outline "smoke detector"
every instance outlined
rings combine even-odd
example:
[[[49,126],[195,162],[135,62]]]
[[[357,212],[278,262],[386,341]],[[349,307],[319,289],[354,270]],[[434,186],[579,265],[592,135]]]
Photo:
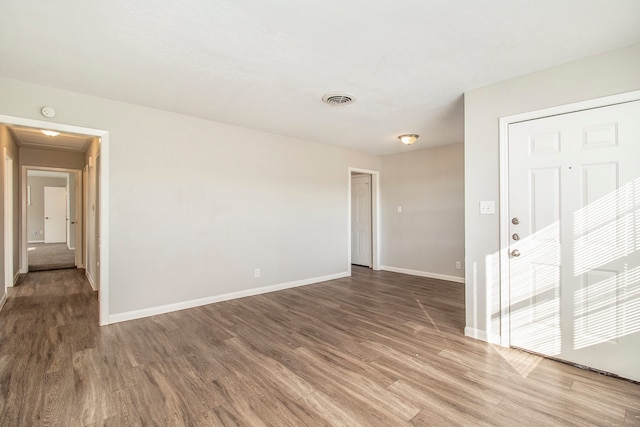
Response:
[[[353,96],[348,94],[327,94],[323,96],[322,101],[330,105],[338,106],[339,105],[347,105],[353,103],[357,99]]]

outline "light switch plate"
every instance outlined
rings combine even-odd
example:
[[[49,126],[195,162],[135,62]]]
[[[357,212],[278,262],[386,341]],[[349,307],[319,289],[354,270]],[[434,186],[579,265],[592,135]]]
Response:
[[[495,205],[494,201],[480,201],[480,214],[483,215],[488,215],[495,214]]]

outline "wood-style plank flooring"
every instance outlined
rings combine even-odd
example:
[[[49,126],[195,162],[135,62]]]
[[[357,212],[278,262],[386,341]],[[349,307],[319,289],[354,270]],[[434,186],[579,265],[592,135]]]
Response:
[[[500,348],[464,336],[464,288],[459,284],[355,267],[353,277],[102,327],[97,326],[97,299],[79,270],[28,273],[10,293],[0,317],[0,426],[58,425],[62,426],[191,425],[240,426],[331,426],[566,425],[579,426],[640,425],[640,385],[586,371],[515,350]]]

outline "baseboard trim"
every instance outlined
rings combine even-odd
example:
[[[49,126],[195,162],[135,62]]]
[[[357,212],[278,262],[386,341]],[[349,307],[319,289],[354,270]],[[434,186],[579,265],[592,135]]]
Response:
[[[14,287],[17,283],[20,277],[21,272],[19,271],[17,271],[14,276],[13,281],[13,285]]]
[[[87,269],[86,271],[85,269],[85,275],[87,278],[91,286],[93,291],[97,291],[98,290],[95,284],[94,280],[92,276]]]
[[[295,281],[269,286],[251,289],[214,296],[165,305],[127,312],[109,315],[109,324],[117,323],[177,311],[215,303],[230,300],[278,291],[342,278],[351,276],[348,272],[344,272],[331,275],[317,277]]]
[[[45,241],[43,240],[39,240],[35,241],[30,241],[26,242],[29,244],[34,243],[45,243]]]
[[[417,276],[430,278],[449,281],[465,284],[465,280],[464,277],[460,277],[428,272],[389,266],[381,266],[380,268],[381,270],[399,273]]]
[[[489,334],[485,331],[469,327],[465,327],[464,332],[465,336],[466,336],[486,342],[497,345],[501,345],[501,339],[500,335],[493,334]]]
[[[2,310],[5,304],[7,299],[7,296],[6,289],[4,294],[0,300],[0,310]]]

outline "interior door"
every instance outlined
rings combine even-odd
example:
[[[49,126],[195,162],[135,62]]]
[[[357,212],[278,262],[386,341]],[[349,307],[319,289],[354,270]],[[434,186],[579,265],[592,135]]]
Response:
[[[44,237],[45,243],[62,243],[66,242],[67,204],[67,195],[66,188],[62,187],[44,187],[44,214],[45,218],[44,231]]]
[[[640,380],[640,225],[640,102],[638,101],[512,124],[509,129],[510,286],[510,345],[636,380]]]
[[[371,267],[372,255],[372,241],[371,237],[372,233],[372,216],[371,175],[358,175],[351,178],[351,209],[352,259],[353,264]]]

